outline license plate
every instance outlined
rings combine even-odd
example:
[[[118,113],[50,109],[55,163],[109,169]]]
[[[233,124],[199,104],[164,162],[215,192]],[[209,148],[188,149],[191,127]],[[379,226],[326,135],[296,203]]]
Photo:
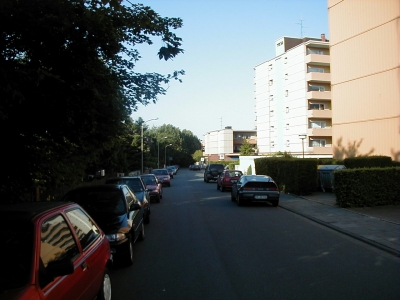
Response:
[[[266,199],[269,197],[266,195],[257,195],[256,194],[255,199]]]

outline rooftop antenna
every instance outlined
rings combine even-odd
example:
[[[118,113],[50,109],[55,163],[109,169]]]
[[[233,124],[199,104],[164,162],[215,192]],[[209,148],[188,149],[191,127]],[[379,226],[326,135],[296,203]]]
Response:
[[[301,16],[300,23],[295,23],[299,25],[300,25],[301,37],[302,39],[303,37],[303,28],[307,28],[303,26],[303,20]]]

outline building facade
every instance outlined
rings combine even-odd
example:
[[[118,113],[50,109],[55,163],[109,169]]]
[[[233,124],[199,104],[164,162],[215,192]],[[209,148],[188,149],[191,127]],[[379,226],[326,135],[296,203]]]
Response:
[[[361,0],[328,0],[328,6],[330,37],[330,47],[332,76],[331,83],[334,102],[333,118],[333,145],[335,158],[342,158],[360,155],[381,155],[390,156],[393,160],[400,161],[400,0],[390,0],[369,1]]]
[[[258,155],[269,155],[279,152],[288,152],[296,156],[327,158],[332,157],[332,112],[330,58],[329,44],[324,34],[319,38],[298,38],[282,37],[275,42],[276,57],[259,65],[254,68],[255,72],[254,82],[255,86],[257,135]]]
[[[222,160],[220,161],[238,160],[240,153],[240,148],[245,140],[252,145],[256,152],[257,146],[257,140],[256,136],[257,132],[256,130],[233,130],[231,126],[226,126],[224,129],[207,132],[203,137],[202,143],[204,147],[203,155],[207,158],[208,161],[215,161]]]

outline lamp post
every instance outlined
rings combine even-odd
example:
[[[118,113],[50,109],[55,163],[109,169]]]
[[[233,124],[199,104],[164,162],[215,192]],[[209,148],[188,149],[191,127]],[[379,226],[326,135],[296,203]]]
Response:
[[[160,152],[159,149],[160,151],[159,145],[160,147],[160,142],[158,139],[158,159],[157,168],[161,168],[159,167],[160,163]],[[164,137],[164,139],[167,139],[167,137]]]
[[[302,141],[302,156],[304,159],[304,139],[306,139],[307,135],[303,134],[300,134],[299,137]]]
[[[155,119],[152,119],[145,121],[141,124],[141,174],[145,173],[144,172],[144,167],[143,160],[144,162],[143,155],[144,152],[143,147],[143,132],[144,124],[147,122],[154,120],[158,120],[158,118],[153,118]]]
[[[168,144],[170,145],[166,145],[165,148],[165,162],[164,167],[166,168],[167,157],[166,154],[167,153],[166,150],[168,146],[172,146],[172,144]]]

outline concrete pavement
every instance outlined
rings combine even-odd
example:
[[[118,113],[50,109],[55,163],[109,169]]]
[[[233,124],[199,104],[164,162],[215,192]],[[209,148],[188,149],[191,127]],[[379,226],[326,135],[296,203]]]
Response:
[[[394,205],[351,209],[341,208],[336,205],[336,198],[334,193],[324,192],[318,192],[305,196],[300,196],[288,194],[281,194],[279,206],[293,212],[348,235],[377,247],[400,257],[400,205]]]

